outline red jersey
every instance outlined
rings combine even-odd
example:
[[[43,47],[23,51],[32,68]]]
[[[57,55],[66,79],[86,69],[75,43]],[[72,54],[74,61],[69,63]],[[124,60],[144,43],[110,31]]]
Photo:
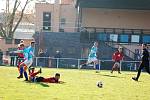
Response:
[[[17,53],[18,57],[20,58],[24,58],[24,57],[23,53]],[[18,47],[18,50],[23,50],[23,48]]]
[[[113,60],[118,61],[122,60],[124,56],[122,55],[124,54],[118,51],[117,51],[113,54],[112,58]]]
[[[41,81],[43,82],[54,83],[58,83],[59,82],[58,79],[55,78],[55,77],[51,77],[49,78],[45,78]]]

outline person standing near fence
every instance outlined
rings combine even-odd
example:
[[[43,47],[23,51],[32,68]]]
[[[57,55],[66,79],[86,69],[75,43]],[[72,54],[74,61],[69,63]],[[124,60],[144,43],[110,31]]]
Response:
[[[0,50],[0,65],[4,64],[3,63],[3,53],[1,49]]]
[[[147,49],[147,47],[148,49],[147,44],[142,44],[142,55],[141,59],[142,57],[141,61],[138,71],[137,76],[136,77],[132,77],[133,80],[138,81],[139,77],[140,77],[141,71],[144,67],[146,71],[150,74],[149,61],[149,53]]]
[[[57,63],[58,63],[60,59],[58,59],[62,57],[60,51],[57,50],[55,56],[53,56],[57,59],[55,59],[55,63],[56,67],[58,66]]]
[[[121,47],[119,47],[117,51],[113,54],[112,59],[114,62],[114,64],[111,71],[112,74],[114,70],[117,69],[119,74],[121,74],[120,69],[120,61],[123,60],[123,56],[124,58],[123,53],[123,48]]]
[[[45,65],[45,60],[44,56],[45,58],[45,54],[42,49],[41,51],[40,49],[39,55],[37,55],[41,58],[38,59],[39,65],[39,66],[44,67]]]

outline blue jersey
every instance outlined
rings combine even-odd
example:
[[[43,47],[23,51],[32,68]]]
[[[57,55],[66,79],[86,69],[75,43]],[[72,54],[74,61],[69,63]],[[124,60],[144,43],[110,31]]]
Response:
[[[28,61],[28,52],[27,48],[24,48],[23,52],[24,56],[25,61],[27,59]]]
[[[27,46],[28,55],[28,59],[33,59],[34,53],[34,48],[30,46],[28,48]]]
[[[93,58],[97,57],[97,53],[96,55],[97,51],[98,48],[97,47],[93,46],[90,51],[88,58]]]
[[[28,60],[33,58],[34,50],[34,48],[30,46],[23,49],[25,50],[22,51],[24,55],[24,59]]]

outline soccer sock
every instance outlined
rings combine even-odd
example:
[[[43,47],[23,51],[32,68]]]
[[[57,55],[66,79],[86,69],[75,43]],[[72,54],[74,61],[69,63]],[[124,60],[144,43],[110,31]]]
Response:
[[[120,73],[120,68],[118,68],[118,73]]]
[[[23,67],[20,67],[20,76],[23,75]]]
[[[38,74],[40,73],[38,72],[34,72],[36,73],[33,73],[29,76],[34,77]]]
[[[96,64],[96,70],[97,70],[101,69],[99,68],[99,64]]]
[[[27,80],[28,80],[28,76],[26,71],[24,71],[24,75],[26,79]]]

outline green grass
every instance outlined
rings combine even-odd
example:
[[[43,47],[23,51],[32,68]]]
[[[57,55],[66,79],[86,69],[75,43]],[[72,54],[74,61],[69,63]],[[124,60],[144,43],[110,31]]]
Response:
[[[122,72],[122,74],[118,74],[117,71],[110,75],[110,71],[102,71],[96,74],[94,70],[85,70],[65,69],[57,69],[43,68],[43,73],[38,75],[46,77],[53,76],[58,71],[61,75],[61,80],[66,82],[64,84],[40,83],[30,83],[23,81],[25,79],[20,79],[20,80],[16,78],[18,74],[17,68],[13,67],[2,67],[1,65],[0,70],[0,100],[150,100],[150,75],[143,73],[141,75],[139,83],[132,80],[131,81],[131,77],[136,75],[136,73],[134,72]],[[104,87],[99,89],[96,85],[97,81],[102,81],[104,85]]]

